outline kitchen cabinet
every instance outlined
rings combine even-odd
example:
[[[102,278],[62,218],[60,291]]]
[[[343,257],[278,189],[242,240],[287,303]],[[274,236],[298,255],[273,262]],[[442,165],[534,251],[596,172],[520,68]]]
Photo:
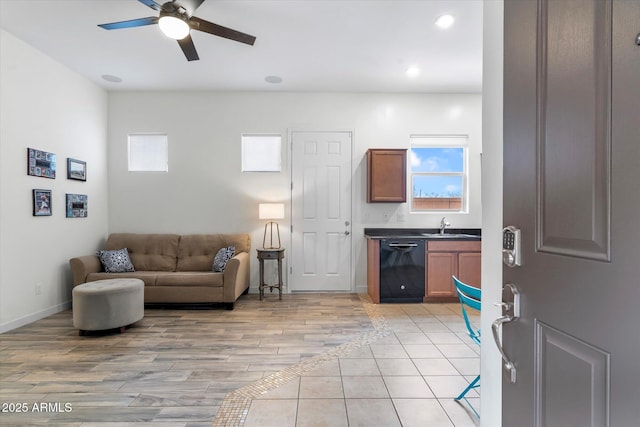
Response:
[[[380,256],[379,252],[380,246],[380,241],[376,239],[367,239],[367,289],[368,293],[371,298],[373,303],[376,304],[380,303],[380,284],[379,280],[380,260]]]
[[[424,301],[426,260],[425,255],[426,239],[401,237],[386,239],[367,239],[367,291],[373,303],[420,303]]]
[[[394,263],[384,261],[385,242],[392,242],[399,250],[403,243],[420,241],[417,246],[424,244],[424,252],[419,259],[424,260],[423,273],[424,297],[420,297],[423,302],[458,302],[458,298],[450,276],[454,275],[464,282],[480,288],[481,254],[482,243],[479,229],[453,229],[444,238],[438,235],[439,229],[423,228],[364,228],[367,245],[367,292],[374,304],[378,304],[385,298],[382,292],[384,279],[382,272]],[[406,283],[420,283],[413,278]],[[406,256],[401,257],[395,256],[396,260],[410,258]],[[417,267],[417,263],[412,262],[410,267]],[[402,280],[396,281],[402,286]],[[394,302],[390,300],[382,302]]]
[[[367,154],[367,203],[389,203],[391,202],[402,203],[406,202],[407,162],[407,149],[368,149]]]
[[[426,266],[426,283],[425,302],[447,301],[454,302],[458,299],[451,277],[453,274],[463,282],[476,287],[481,287],[481,241],[427,241]]]

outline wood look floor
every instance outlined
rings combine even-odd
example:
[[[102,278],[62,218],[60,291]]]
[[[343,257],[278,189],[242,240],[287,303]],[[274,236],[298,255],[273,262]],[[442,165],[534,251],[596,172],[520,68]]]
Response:
[[[72,312],[66,311],[0,335],[0,426],[100,426],[149,425],[196,427],[211,425],[227,393],[345,343],[374,328],[357,294],[321,294],[285,295],[281,301],[269,293],[263,302],[255,294],[241,297],[233,311],[216,308],[211,310],[177,309],[145,309],[145,318],[121,334],[114,332],[79,336],[72,324]]]
[[[284,295],[281,302],[272,294],[260,302],[256,294],[241,297],[234,310],[145,309],[145,318],[120,335],[117,331],[80,336],[73,327],[71,310],[57,314],[0,336],[0,426],[40,426],[119,427],[123,426],[308,427],[477,427],[480,421],[472,411],[480,405],[479,389],[470,391],[468,405],[453,400],[480,372],[479,347],[469,339],[458,304],[373,304],[367,295],[341,294]],[[479,312],[471,311],[472,324],[480,324]]]

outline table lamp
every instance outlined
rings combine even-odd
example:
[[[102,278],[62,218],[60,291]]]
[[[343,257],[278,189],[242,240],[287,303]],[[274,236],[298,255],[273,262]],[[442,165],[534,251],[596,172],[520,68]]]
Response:
[[[263,249],[280,249],[281,245],[278,222],[270,221],[265,224],[265,228],[263,240]],[[261,203],[259,206],[259,219],[284,219],[284,204],[280,203]],[[269,229],[270,240],[268,246],[266,241],[268,229]],[[274,243],[274,224],[276,231],[276,240]]]

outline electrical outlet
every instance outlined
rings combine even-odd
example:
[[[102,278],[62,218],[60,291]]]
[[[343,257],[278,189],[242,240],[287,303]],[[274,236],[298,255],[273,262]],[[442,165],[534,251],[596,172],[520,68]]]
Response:
[[[35,286],[35,295],[41,295],[42,293],[42,285],[39,281]]]
[[[398,223],[402,223],[406,221],[406,217],[404,213],[402,212],[400,212],[396,214],[396,220]]]
[[[390,218],[391,215],[388,213],[384,213],[383,216],[383,221],[385,222],[389,222]]]

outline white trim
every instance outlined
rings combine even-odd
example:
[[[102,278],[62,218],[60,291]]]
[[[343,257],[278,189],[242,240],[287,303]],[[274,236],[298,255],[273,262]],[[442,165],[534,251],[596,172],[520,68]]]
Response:
[[[56,314],[63,311],[71,309],[71,300],[28,315],[0,325],[0,334],[10,331],[29,324],[47,317],[51,315]]]

